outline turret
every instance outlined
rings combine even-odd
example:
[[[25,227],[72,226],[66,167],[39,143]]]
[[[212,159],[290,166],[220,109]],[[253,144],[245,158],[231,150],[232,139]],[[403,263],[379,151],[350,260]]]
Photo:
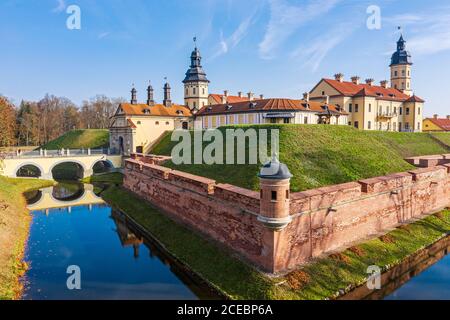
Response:
[[[131,99],[130,103],[135,105],[136,104],[138,103],[137,98],[137,91],[134,86],[134,83],[131,91]]]
[[[172,105],[171,96],[171,88],[168,82],[166,82],[164,86],[164,98],[163,102],[164,106],[169,107],[173,106]]]
[[[147,101],[147,105],[152,106],[155,104],[154,97],[154,90],[150,83],[147,89],[147,93],[148,97]]]
[[[265,164],[262,168],[258,176],[260,181],[260,214],[258,217],[258,221],[262,222],[266,227],[272,230],[279,231],[285,228],[292,220],[290,213],[290,180],[292,176],[287,166],[279,161],[276,155],[274,155],[271,161]]]

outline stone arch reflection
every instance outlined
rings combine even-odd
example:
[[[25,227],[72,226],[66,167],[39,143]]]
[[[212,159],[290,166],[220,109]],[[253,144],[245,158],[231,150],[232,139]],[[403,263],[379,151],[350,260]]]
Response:
[[[85,188],[83,184],[67,183],[60,183],[56,185],[55,185],[52,190],[52,197],[56,200],[63,202],[72,202],[82,198],[85,192]]]
[[[25,200],[26,198],[27,205],[33,205],[39,202],[41,199],[43,195],[42,191],[40,190],[36,190],[32,191],[26,192],[24,194]]]

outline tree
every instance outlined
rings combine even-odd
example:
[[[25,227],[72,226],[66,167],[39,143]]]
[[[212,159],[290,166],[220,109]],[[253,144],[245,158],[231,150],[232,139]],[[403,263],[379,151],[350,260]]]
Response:
[[[0,96],[0,146],[10,146],[15,145],[16,139],[15,140],[16,118],[16,114],[14,105],[9,102],[5,97]]]

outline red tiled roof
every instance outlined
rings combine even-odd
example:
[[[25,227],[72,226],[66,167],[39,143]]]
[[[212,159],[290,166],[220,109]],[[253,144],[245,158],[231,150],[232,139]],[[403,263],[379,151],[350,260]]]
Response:
[[[273,98],[275,99],[268,99],[249,101],[234,103],[212,105],[203,107],[197,114],[198,115],[224,114],[243,113],[263,111],[267,112],[276,111],[308,111],[321,113],[326,111],[324,103],[316,101],[309,101],[309,110],[307,107],[307,102],[304,100],[280,99]],[[348,114],[344,111],[341,111],[338,106],[329,104],[328,107],[332,114],[336,114],[338,113],[344,115]]]
[[[227,103],[235,103],[240,102],[249,101],[248,97],[230,96],[229,94],[227,97]],[[210,94],[210,97],[213,98],[216,104],[222,104],[222,98],[225,96],[222,94]]]
[[[192,116],[191,111],[187,107],[180,105],[174,105],[167,107],[161,104],[157,104],[152,106],[145,104],[139,104],[121,103],[120,107],[126,115],[145,116],[161,116],[178,117],[183,116],[188,117]],[[149,113],[145,113],[145,109],[149,111]]]
[[[450,131],[450,119],[443,119],[429,118],[425,120],[427,120],[431,121],[434,124],[439,127],[443,130],[446,131]]]
[[[341,82],[337,80],[329,79],[322,79],[327,83],[335,89],[341,94],[347,96],[367,96],[376,97],[381,100],[399,101],[404,102],[409,100],[413,98],[405,94],[399,90],[394,88],[385,88],[381,86],[377,86],[366,84],[357,84],[350,82],[345,81]],[[413,96],[418,101],[408,101],[411,102],[425,102],[417,96]]]
[[[412,96],[407,100],[405,101],[408,102],[417,102],[424,103],[425,101],[419,97],[414,95]]]

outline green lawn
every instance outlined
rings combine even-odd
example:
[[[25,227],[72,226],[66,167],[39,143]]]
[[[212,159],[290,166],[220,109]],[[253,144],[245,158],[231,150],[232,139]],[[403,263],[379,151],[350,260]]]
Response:
[[[441,141],[447,145],[450,146],[450,132],[435,132],[437,133],[432,133],[433,136]]]
[[[23,196],[23,192],[37,189],[48,186],[53,185],[53,181],[23,179],[11,179],[0,176],[0,300],[5,299],[14,299],[19,297],[21,289],[19,278],[27,268],[26,264],[22,262],[23,255],[28,234],[31,217],[26,208],[26,203]]]
[[[280,129],[280,159],[287,164],[294,176],[290,183],[292,191],[300,191],[340,183],[414,169],[414,167],[404,161],[405,157],[429,154],[438,154],[445,153],[446,149],[433,140],[427,133],[396,133],[359,131],[354,128],[343,126],[303,125],[262,125],[253,128]],[[249,189],[258,190],[258,182],[257,175],[260,165],[178,165],[169,162],[166,166],[179,170],[211,178],[221,182],[231,183]],[[152,150],[154,154],[170,155],[175,143],[170,141],[172,135],[168,135]],[[239,126],[239,128],[251,128],[251,126]]]
[[[77,149],[86,148],[96,149],[97,148],[105,148],[109,146],[109,131],[101,129],[88,129],[84,130],[73,130],[66,133],[60,137],[48,143],[41,148],[51,150],[57,150],[63,148]]]
[[[440,239],[444,233],[450,233],[450,210],[424,219],[409,226],[397,229],[382,238],[372,240],[345,251],[337,256],[332,256],[317,261],[291,273],[283,277],[271,278],[259,272],[228,253],[214,244],[181,225],[174,222],[135,195],[119,187],[111,187],[102,193],[102,197],[114,207],[126,213],[162,243],[166,250],[174,256],[191,270],[208,281],[218,290],[232,299],[323,299],[331,297],[340,289],[359,285],[367,278],[367,267],[375,264],[384,270],[397,264],[410,255]]]

